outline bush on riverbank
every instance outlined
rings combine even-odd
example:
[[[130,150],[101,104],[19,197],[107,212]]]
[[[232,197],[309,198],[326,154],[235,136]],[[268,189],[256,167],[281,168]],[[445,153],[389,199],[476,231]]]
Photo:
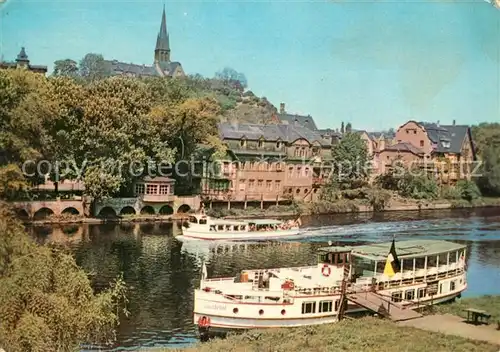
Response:
[[[118,323],[118,309],[125,298],[125,286],[120,278],[112,285],[111,289],[95,294],[86,273],[78,266],[72,256],[54,247],[36,245],[27,234],[21,224],[15,220],[5,205],[0,203],[0,346],[10,352],[28,352],[69,351],[77,349],[80,344],[86,342],[109,342],[115,338],[115,328]]]
[[[368,317],[359,319],[347,319],[335,324],[330,324],[298,328],[290,328],[250,331],[240,335],[230,336],[226,339],[215,339],[211,341],[183,351],[188,352],[216,352],[243,351],[247,352],[276,351],[290,352],[309,351],[377,351],[398,352],[403,350],[419,352],[438,351],[462,352],[485,351],[498,352],[498,346],[478,341],[474,341],[459,337],[430,332],[408,327],[401,327],[390,321]]]

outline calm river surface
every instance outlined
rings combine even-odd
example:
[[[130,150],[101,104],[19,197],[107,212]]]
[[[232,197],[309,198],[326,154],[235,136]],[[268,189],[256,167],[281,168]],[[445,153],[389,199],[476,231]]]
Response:
[[[303,227],[309,237],[299,242],[271,243],[253,243],[236,247],[221,246],[217,248],[205,246],[188,248],[173,237],[180,233],[180,224],[165,224],[77,225],[32,228],[33,235],[41,242],[55,241],[70,246],[78,263],[88,271],[93,273],[92,282],[96,289],[104,288],[114,278],[122,272],[130,290],[130,317],[122,317],[118,332],[118,341],[110,350],[115,351],[138,350],[142,347],[170,346],[182,347],[196,342],[196,330],[192,322],[193,290],[199,284],[201,259],[206,257],[209,276],[222,275],[234,275],[243,269],[262,268],[315,264],[315,249],[331,241],[335,244],[344,243],[360,243],[390,241],[395,234],[397,239],[443,239],[468,244],[468,289],[463,296],[472,296],[488,294],[500,294],[500,208],[489,209],[406,212],[393,212],[381,214],[357,214],[311,217],[303,217]]]

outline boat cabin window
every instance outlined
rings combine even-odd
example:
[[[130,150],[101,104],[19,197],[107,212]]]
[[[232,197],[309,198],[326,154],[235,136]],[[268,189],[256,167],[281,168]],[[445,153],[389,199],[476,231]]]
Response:
[[[431,268],[436,267],[437,263],[437,256],[435,255],[431,256],[428,256],[427,259],[427,268]]]
[[[402,300],[402,292],[400,291],[396,291],[398,292],[393,292],[391,296],[391,299],[392,301],[398,303],[396,302],[401,302]]]
[[[224,226],[222,225],[218,225],[217,230],[219,231],[223,231],[224,230]]]
[[[418,299],[424,298],[426,295],[426,288],[419,288],[417,294]]]
[[[354,257],[353,259],[354,275],[355,278],[364,277],[368,277],[375,276],[375,262],[371,260],[365,258],[359,257]]]
[[[320,254],[319,258],[319,262],[325,264],[336,265],[341,266],[349,263],[349,252],[337,252],[333,253],[328,253]]]
[[[302,314],[310,314],[315,313],[316,309],[316,302],[305,302],[303,303],[302,304]]]
[[[457,253],[455,250],[454,252],[450,252],[449,255],[449,264],[452,264],[457,262]]]
[[[405,292],[405,300],[413,300],[415,297],[415,291],[414,289],[410,289]]]
[[[425,269],[425,257],[421,257],[419,258],[415,258],[415,270]]]
[[[205,219],[200,219],[199,222],[199,224],[207,224],[207,220]]]
[[[192,216],[189,217],[189,222],[197,224],[195,223],[198,223],[198,221],[196,217]]]
[[[326,312],[332,312],[333,305],[333,301],[329,300],[331,301],[320,301],[319,304],[319,313]]]

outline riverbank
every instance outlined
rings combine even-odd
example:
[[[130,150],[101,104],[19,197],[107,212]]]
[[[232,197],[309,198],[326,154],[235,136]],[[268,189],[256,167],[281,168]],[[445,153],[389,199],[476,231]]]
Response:
[[[231,219],[270,218],[293,218],[302,215],[327,215],[351,213],[367,213],[374,212],[373,207],[357,200],[341,200],[336,202],[321,202],[271,206],[265,209],[257,208],[250,208],[245,209],[237,208],[230,209],[222,208],[207,209],[207,214],[213,217]],[[108,218],[85,217],[72,215],[54,216],[41,220],[26,220],[25,223],[36,225],[65,224],[96,224],[142,222],[166,222],[183,221],[189,219],[189,214],[182,213],[167,215],[127,215]],[[408,199],[396,199],[377,212],[436,210],[495,207],[500,207],[500,198],[482,198],[471,202],[463,200],[450,202],[441,200],[435,201],[419,201]]]
[[[338,350],[347,351],[391,351],[398,352],[402,350],[423,352],[432,351],[468,352],[477,351],[499,352],[500,348],[500,331],[496,329],[496,319],[500,319],[500,296],[488,296],[484,297],[463,299],[450,304],[445,304],[435,307],[436,314],[429,315],[418,319],[428,319],[425,327],[414,327],[409,325],[419,326],[409,320],[406,324],[396,323],[382,319],[370,317],[355,319],[347,319],[335,324],[305,327],[262,330],[257,330],[230,336],[225,339],[217,339],[186,349],[177,351],[192,352],[237,351],[285,351],[289,352]],[[486,310],[492,315],[492,324],[485,326],[470,326],[462,321],[464,308],[474,308]],[[490,342],[481,341],[473,338],[482,335],[486,335]],[[166,349],[146,349],[150,352],[171,351]],[[428,323],[429,319],[433,320],[436,324]],[[436,331],[429,331],[432,327]]]

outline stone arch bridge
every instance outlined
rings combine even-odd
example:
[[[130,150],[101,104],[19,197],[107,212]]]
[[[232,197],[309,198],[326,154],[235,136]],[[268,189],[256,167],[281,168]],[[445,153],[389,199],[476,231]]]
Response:
[[[177,213],[186,213],[192,210],[198,210],[200,203],[200,196],[179,197],[175,196],[171,196],[164,201],[158,202],[151,202],[145,201],[141,198],[114,198],[98,202],[94,206],[90,214],[86,210],[88,208],[83,200],[59,200],[33,201],[11,202],[19,218],[26,220],[41,220],[50,216],[73,215],[105,217],[131,214],[164,215],[171,215]]]
[[[131,215],[139,214],[148,215],[170,215],[178,213],[186,213],[192,210],[198,210],[201,200],[199,196],[187,196],[183,197],[175,196],[171,196],[164,200],[156,202],[146,201],[142,197],[132,198],[115,198],[96,203],[93,210],[93,215],[103,217],[108,216]]]

